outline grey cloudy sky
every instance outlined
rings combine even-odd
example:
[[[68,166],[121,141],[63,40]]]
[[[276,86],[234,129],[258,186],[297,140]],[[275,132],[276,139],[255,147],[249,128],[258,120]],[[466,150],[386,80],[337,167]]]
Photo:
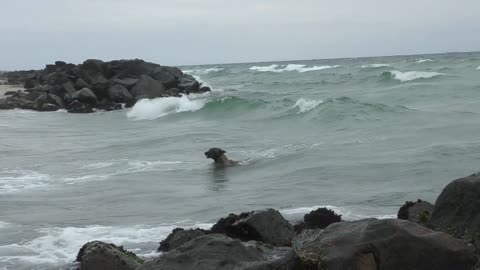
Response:
[[[240,0],[134,0],[0,0],[0,69],[41,68],[44,64],[59,60],[77,63],[87,58],[98,58],[106,60],[122,58],[141,58],[163,64],[179,65],[184,64],[220,63],[363,56],[426,53],[453,51],[480,51],[480,0]]]

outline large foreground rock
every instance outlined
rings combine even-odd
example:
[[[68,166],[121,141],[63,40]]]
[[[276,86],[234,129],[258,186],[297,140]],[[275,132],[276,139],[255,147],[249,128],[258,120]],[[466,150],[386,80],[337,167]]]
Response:
[[[434,206],[430,203],[422,200],[418,200],[415,202],[408,201],[398,210],[397,218],[400,219],[408,220],[415,223],[425,226],[429,226],[431,215],[433,211]]]
[[[478,250],[480,246],[480,172],[467,177],[455,180],[446,186],[437,199],[434,208],[431,219],[431,224],[436,230],[440,230],[459,238],[475,243]]]
[[[143,261],[134,254],[114,245],[98,241],[94,241],[86,244],[81,248],[77,256],[77,261],[80,262],[80,270],[132,270],[136,269],[142,265]]]
[[[324,230],[306,230],[296,237],[293,242],[293,246],[301,259],[303,269],[356,270],[434,270],[470,270],[476,264],[476,258],[472,247],[467,246],[465,242],[441,232],[436,232],[414,223],[405,220],[391,219],[383,220],[367,219],[358,221],[334,223]]]
[[[207,231],[200,229],[190,229],[186,230],[182,228],[177,228],[173,230],[171,234],[169,234],[167,238],[160,242],[160,246],[157,251],[161,251],[166,252],[174,249],[194,239],[207,234]]]
[[[174,250],[164,254],[152,261],[145,263],[139,270],[210,270],[214,269],[219,270],[245,269],[252,270],[291,270],[298,269],[298,261],[296,256],[292,249],[288,247],[273,247],[256,241],[244,242],[219,234],[211,234],[205,236],[199,237],[189,242]]]
[[[233,238],[237,238],[243,241],[255,240],[260,241],[277,246],[290,246],[295,233],[293,226],[276,210],[272,209],[243,213],[239,215],[231,214],[228,217],[220,219],[211,229],[212,233],[221,233]]]

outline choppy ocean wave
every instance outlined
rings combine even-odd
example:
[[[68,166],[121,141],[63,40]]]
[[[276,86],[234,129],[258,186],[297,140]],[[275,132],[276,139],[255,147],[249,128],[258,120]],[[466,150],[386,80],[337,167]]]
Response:
[[[433,72],[421,71],[409,71],[405,72],[397,71],[391,71],[387,72],[381,73],[380,80],[384,81],[397,80],[402,82],[406,82],[411,81],[422,79],[427,79],[448,75],[444,73]]]
[[[52,180],[50,175],[41,173],[37,171],[29,170],[0,170],[0,194],[5,193],[13,193],[33,189],[43,188],[49,185]]]
[[[137,225],[130,227],[96,226],[78,227],[58,227],[38,229],[37,232],[40,236],[24,243],[0,246],[0,262],[6,263],[14,261],[21,261],[34,264],[65,264],[72,263],[80,248],[86,243],[90,241],[97,240],[124,246],[141,256],[151,254],[158,246],[158,242],[164,239],[174,228],[179,227],[189,228],[196,227],[206,229],[210,228],[212,224],[199,223],[191,225],[184,225],[180,223],[178,224],[151,226],[147,225]]]
[[[329,65],[317,66],[307,67],[306,65],[302,64],[292,64],[284,65],[272,64],[274,65],[266,66],[254,66],[250,67],[250,71],[251,70],[259,72],[272,72],[276,73],[296,71],[302,73],[307,72],[324,70],[328,69],[332,69],[342,67],[339,65],[332,65],[334,66]]]
[[[188,74],[197,75],[204,75],[212,73],[217,73],[228,70],[226,68],[216,67],[212,67],[210,68],[202,69],[198,69],[184,70],[183,72]]]
[[[136,120],[152,120],[166,116],[171,114],[190,111],[191,112],[197,111],[204,107],[207,102],[206,98],[196,98],[186,95],[181,96],[183,97],[171,97],[152,99],[143,99],[137,102],[133,108],[127,113],[127,117]]]
[[[319,105],[323,103],[323,101],[321,100],[308,99],[304,98],[299,98],[301,99],[297,100],[293,107],[298,109],[298,113],[304,113],[309,111],[313,109]]]
[[[417,63],[421,63],[432,62],[435,60],[430,59],[426,58],[428,59],[419,59],[415,62]]]
[[[378,64],[370,64],[362,65],[361,68],[377,68],[386,67],[390,67],[390,64],[380,63]]]

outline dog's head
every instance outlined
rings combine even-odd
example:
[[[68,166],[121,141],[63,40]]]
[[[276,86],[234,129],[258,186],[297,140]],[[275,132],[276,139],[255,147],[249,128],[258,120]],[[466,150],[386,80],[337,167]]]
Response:
[[[216,160],[224,154],[227,152],[219,148],[212,148],[205,152],[205,156],[208,158],[210,158]]]

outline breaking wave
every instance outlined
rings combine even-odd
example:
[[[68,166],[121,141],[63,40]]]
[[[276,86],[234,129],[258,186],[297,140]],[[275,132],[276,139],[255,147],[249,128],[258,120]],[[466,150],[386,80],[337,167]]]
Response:
[[[297,100],[293,107],[294,109],[297,108],[298,108],[298,113],[304,113],[309,111],[313,109],[319,105],[323,103],[323,101],[321,100],[316,100],[303,98],[299,98],[301,99]]]
[[[415,62],[418,63],[432,62],[435,60],[429,59],[419,59]]]
[[[2,170],[0,173],[0,194],[5,193],[13,193],[33,189],[42,188],[48,186],[51,180],[50,175],[41,173],[36,171],[28,170]]]
[[[127,113],[127,117],[136,120],[152,120],[166,116],[170,114],[178,113],[180,112],[197,111],[204,107],[207,102],[205,98],[200,97],[183,95],[182,97],[170,97],[151,99],[143,99],[137,102],[133,108]]]
[[[420,79],[426,79],[447,75],[447,74],[435,72],[413,71],[404,72],[396,71],[392,71],[388,72],[385,72],[380,75],[380,80],[384,81],[397,80],[403,82],[412,81]]]
[[[300,73],[315,71],[330,69],[338,68],[342,66],[336,65],[332,66],[328,65],[320,66],[307,67],[306,65],[302,64],[292,64],[284,65],[272,64],[274,65],[266,66],[254,66],[250,67],[250,71],[251,70],[259,72],[271,72],[278,73],[292,71],[296,71]]]

